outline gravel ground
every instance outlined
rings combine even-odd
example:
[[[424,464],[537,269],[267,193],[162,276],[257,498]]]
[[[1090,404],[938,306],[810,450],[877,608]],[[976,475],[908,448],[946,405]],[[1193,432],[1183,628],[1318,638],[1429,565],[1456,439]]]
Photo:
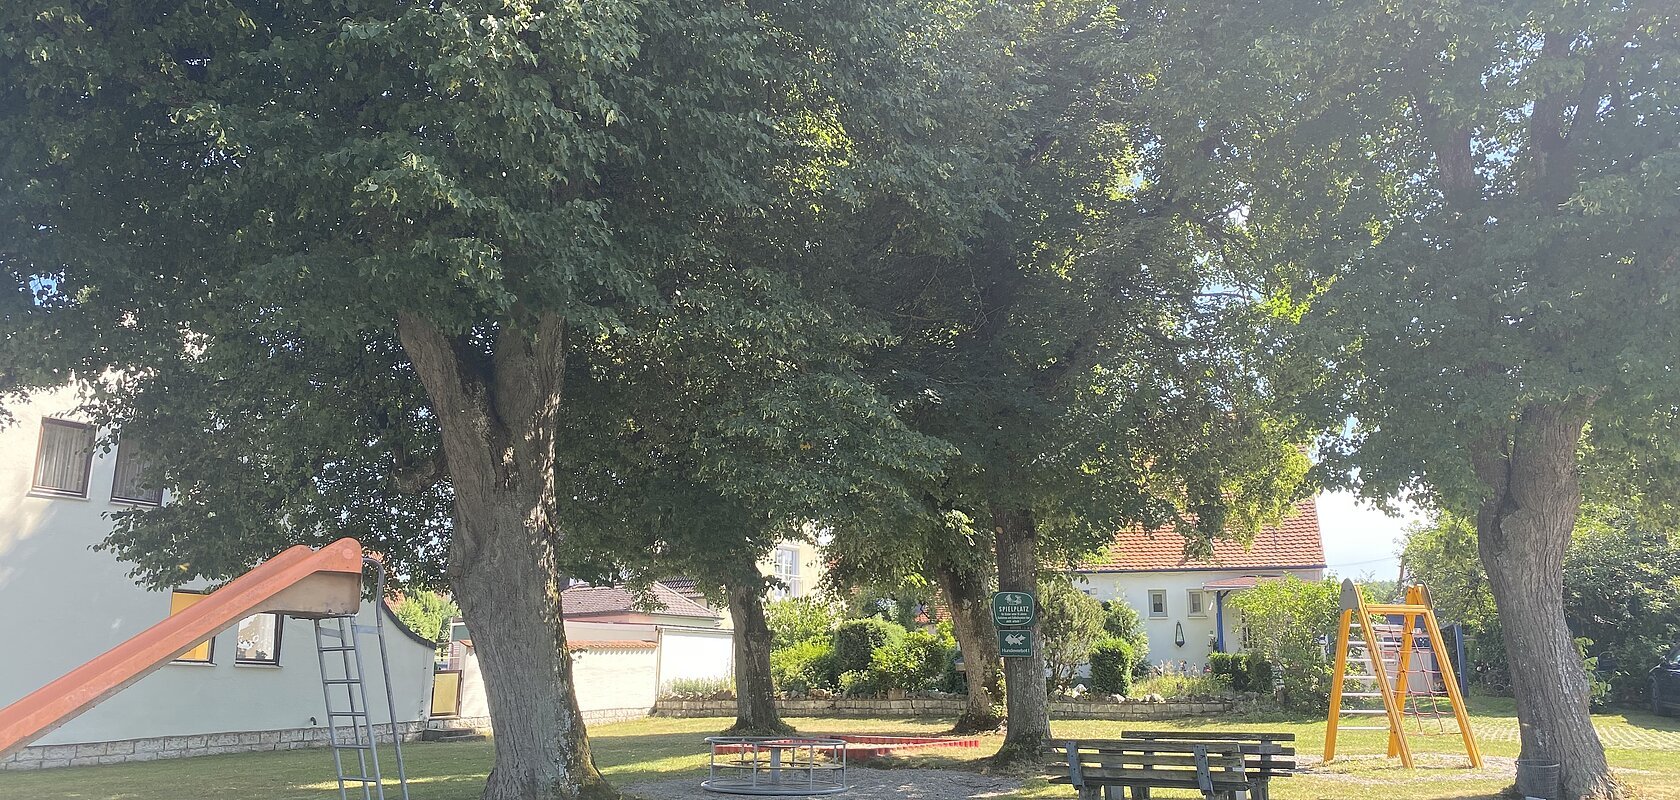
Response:
[[[852,789],[835,796],[847,800],[967,800],[1005,795],[1019,788],[1021,783],[1018,779],[981,775],[967,772],[931,769],[876,769],[857,767],[847,770],[847,777]],[[621,789],[625,794],[650,800],[722,800],[731,796],[704,791],[699,785],[706,775],[703,770],[685,779],[634,784]]]

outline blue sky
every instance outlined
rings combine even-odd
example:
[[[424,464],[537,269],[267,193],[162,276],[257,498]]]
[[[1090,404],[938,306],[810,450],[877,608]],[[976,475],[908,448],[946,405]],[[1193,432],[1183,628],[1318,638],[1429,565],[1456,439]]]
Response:
[[[1398,504],[1401,516],[1392,517],[1348,492],[1325,491],[1318,496],[1317,505],[1321,530],[1329,569],[1341,577],[1358,579],[1366,577],[1391,580],[1398,578],[1399,559],[1396,553],[1403,528],[1409,523],[1421,519],[1422,514],[1414,505]]]

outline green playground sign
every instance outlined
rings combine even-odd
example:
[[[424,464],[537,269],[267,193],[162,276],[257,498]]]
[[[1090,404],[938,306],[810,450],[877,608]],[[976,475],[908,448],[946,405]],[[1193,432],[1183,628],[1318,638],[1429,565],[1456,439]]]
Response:
[[[1019,627],[1032,625],[1036,616],[1036,603],[1033,594],[1025,592],[1006,592],[995,593],[992,599],[992,616],[995,625],[999,627]]]
[[[999,631],[999,651],[1001,657],[1010,658],[1020,658],[1031,657],[1033,648],[1033,631],[1029,629],[1005,629]]]

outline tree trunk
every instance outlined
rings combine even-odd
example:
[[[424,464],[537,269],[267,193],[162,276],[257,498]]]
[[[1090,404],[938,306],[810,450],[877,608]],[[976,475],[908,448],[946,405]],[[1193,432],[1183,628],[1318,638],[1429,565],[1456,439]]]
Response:
[[[962,734],[995,730],[1002,722],[1000,711],[1003,701],[1002,673],[995,630],[989,616],[989,595],[987,583],[982,574],[963,570],[944,560],[935,560],[930,569],[951,613],[954,633],[964,660],[967,686],[967,704],[952,732]]]
[[[1038,621],[1036,615],[1031,630],[1033,641],[1031,657],[1002,659],[1004,665],[1007,727],[1005,740],[994,760],[1001,764],[1036,764],[1040,759],[1042,747],[1049,738],[1048,699],[1044,654]],[[999,590],[1038,594],[1037,531],[1031,511],[1004,511],[993,508]]]
[[[455,502],[448,577],[473,638],[494,728],[495,759],[483,793],[484,800],[567,800],[615,796],[593,764],[587,734],[575,697],[560,600],[564,584],[555,555],[561,534],[555,527],[554,446],[564,362],[564,321],[547,316],[526,330],[510,323],[498,333],[493,356],[484,358],[471,342],[447,336],[423,316],[404,312],[398,320],[402,344],[428,394],[439,428]]]
[[[1567,799],[1621,797],[1623,792],[1608,767],[1603,747],[1589,717],[1589,682],[1565,620],[1562,595],[1564,555],[1570,543],[1581,500],[1576,453],[1585,417],[1560,407],[1535,405],[1523,410],[1512,436],[1502,432],[1478,441],[1472,454],[1478,476],[1490,489],[1477,513],[1478,545],[1499,614],[1520,727],[1521,758],[1562,764],[1563,796]]]
[[[792,733],[794,729],[782,722],[774,702],[775,694],[770,665],[771,637],[764,606],[764,581],[755,564],[748,564],[749,578],[746,572],[725,586],[727,602],[734,627],[733,640],[737,720],[725,733],[729,735],[771,735]]]

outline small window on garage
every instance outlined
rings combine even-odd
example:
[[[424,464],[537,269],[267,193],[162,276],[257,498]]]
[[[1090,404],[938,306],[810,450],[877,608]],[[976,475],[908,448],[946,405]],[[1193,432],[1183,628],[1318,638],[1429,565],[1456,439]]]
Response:
[[[1187,598],[1187,616],[1194,617],[1204,617],[1206,613],[1205,608],[1205,597],[1202,591],[1198,590],[1189,590]]]
[[[248,617],[240,623],[237,632],[237,642],[236,663],[243,664],[278,666],[282,627],[282,617],[276,613],[263,613]]]
[[[1149,595],[1149,616],[1154,617],[1165,617],[1168,615],[1166,594],[1166,590],[1150,590]]]

